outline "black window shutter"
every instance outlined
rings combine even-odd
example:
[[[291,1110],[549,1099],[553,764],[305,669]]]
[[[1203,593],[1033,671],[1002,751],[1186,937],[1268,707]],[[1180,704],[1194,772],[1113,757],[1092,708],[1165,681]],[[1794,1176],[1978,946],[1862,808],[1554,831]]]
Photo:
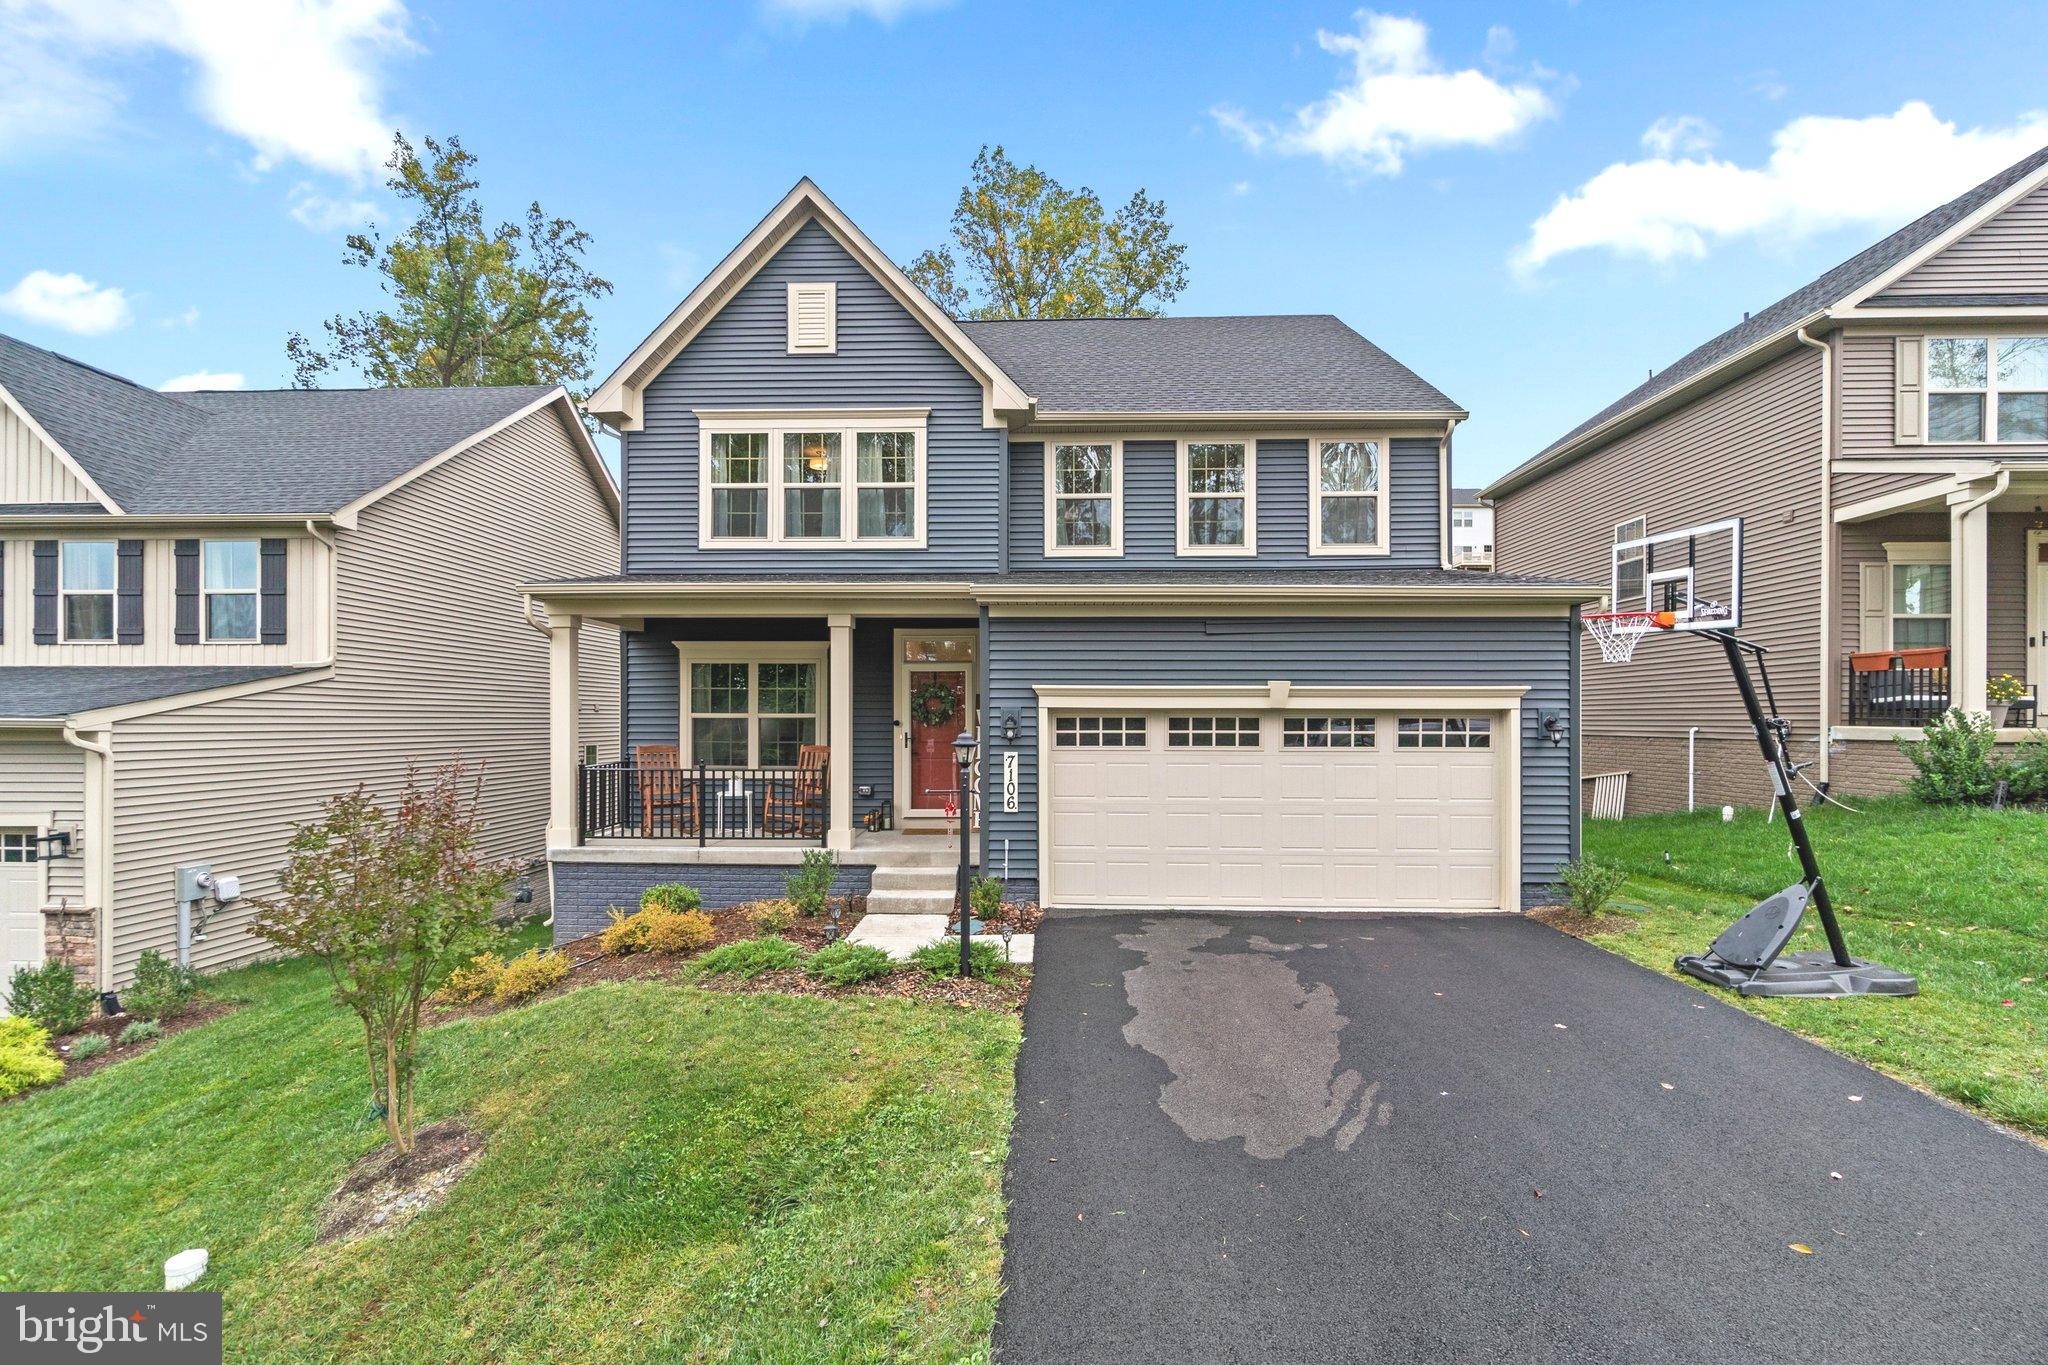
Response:
[[[200,643],[200,542],[195,539],[179,539],[174,544],[175,588],[174,642],[180,645],[191,645]]]
[[[266,538],[261,541],[260,576],[260,640],[264,645],[287,643],[287,540],[280,538]]]
[[[33,639],[36,644],[53,645],[58,642],[58,566],[59,542],[52,540],[34,541],[33,558]]]
[[[117,554],[116,637],[119,644],[141,644],[144,640],[143,565],[143,540],[125,540],[118,541]]]

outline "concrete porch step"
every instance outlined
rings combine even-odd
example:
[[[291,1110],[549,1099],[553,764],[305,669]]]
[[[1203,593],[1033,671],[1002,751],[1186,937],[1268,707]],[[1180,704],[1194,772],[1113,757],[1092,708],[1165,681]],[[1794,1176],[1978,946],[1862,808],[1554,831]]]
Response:
[[[950,888],[942,890],[871,890],[867,898],[867,913],[871,915],[880,914],[950,914],[955,899]]]
[[[936,865],[878,865],[872,875],[873,890],[941,892],[951,895],[957,876],[957,866]]]

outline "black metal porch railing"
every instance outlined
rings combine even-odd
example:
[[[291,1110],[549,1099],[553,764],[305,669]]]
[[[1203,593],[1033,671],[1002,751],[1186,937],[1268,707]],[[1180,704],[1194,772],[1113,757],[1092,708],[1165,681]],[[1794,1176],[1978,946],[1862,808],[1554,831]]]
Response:
[[[617,838],[695,839],[700,845],[712,840],[755,840],[826,841],[829,780],[827,765],[806,768],[734,768],[698,764],[690,768],[620,762],[579,765],[578,842]]]
[[[1936,720],[1951,707],[1948,667],[1894,668],[1870,671],[1858,670],[1851,664],[1848,669],[1847,722],[1852,725],[1924,726]]]

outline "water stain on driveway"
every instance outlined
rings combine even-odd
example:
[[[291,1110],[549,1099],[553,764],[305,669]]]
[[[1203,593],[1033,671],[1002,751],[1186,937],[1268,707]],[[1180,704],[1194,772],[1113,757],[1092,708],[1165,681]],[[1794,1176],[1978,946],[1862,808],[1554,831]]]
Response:
[[[1174,1075],[1158,1096],[1160,1107],[1191,1139],[1241,1141],[1248,1156],[1275,1160],[1339,1127],[1336,1149],[1348,1150],[1368,1125],[1389,1123],[1391,1107],[1377,1102],[1378,1082],[1360,1092],[1362,1077],[1354,1070],[1339,1071],[1339,1035],[1348,1022],[1328,985],[1307,985],[1282,959],[1280,946],[1253,935],[1247,951],[1213,951],[1204,946],[1228,935],[1227,925],[1202,918],[1147,920],[1140,932],[1118,935],[1119,946],[1142,955],[1145,962],[1124,972],[1126,996],[1135,1013],[1123,1030],[1125,1040],[1159,1058]],[[1343,1119],[1355,1096],[1359,1100],[1348,1122]]]

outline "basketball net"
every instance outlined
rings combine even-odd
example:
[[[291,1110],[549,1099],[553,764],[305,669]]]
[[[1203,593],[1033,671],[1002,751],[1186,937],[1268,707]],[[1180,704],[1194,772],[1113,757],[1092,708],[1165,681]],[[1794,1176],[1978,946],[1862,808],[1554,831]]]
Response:
[[[1625,663],[1631,660],[1638,641],[1653,629],[1669,629],[1675,622],[1675,614],[1670,612],[1630,611],[1584,614],[1581,619],[1586,630],[1594,639],[1606,662]]]

